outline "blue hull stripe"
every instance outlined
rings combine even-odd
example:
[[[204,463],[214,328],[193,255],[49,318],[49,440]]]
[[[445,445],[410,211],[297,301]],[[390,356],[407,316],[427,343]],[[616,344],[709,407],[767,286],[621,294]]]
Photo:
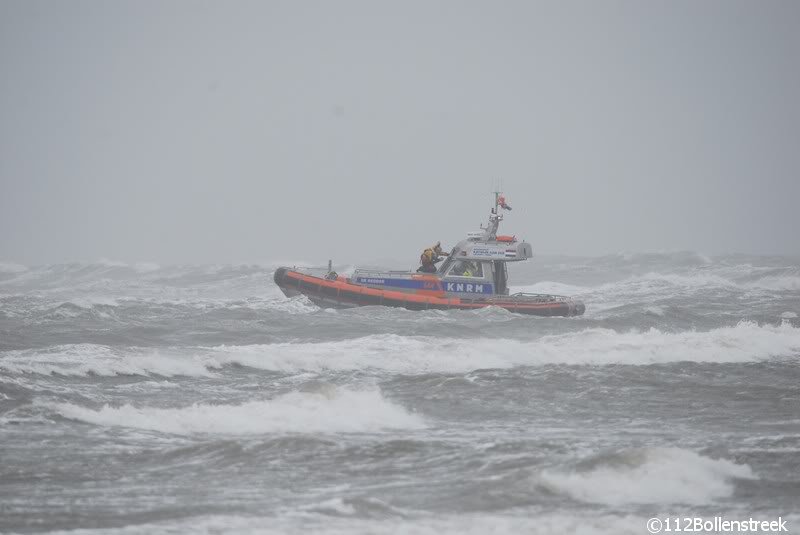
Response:
[[[493,294],[493,285],[489,283],[478,282],[472,283],[462,281],[431,281],[411,279],[397,279],[377,277],[357,277],[354,283],[364,285],[423,290],[430,290],[443,291],[457,293],[480,294]]]
[[[358,284],[377,286],[383,286],[399,288],[434,290],[442,290],[442,286],[440,282],[427,281],[423,280],[407,279],[375,278],[377,277],[357,277],[355,281]]]

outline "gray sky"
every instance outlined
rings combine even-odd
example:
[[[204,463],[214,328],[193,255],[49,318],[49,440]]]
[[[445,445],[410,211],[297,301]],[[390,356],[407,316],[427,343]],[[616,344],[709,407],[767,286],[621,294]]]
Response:
[[[18,1],[0,0],[0,260],[33,263],[110,259],[162,262],[252,262],[276,259],[345,262],[407,257],[413,266],[421,249],[440,238],[447,247],[486,219],[492,182],[501,177],[513,209],[502,230],[529,239],[535,251],[591,255],[622,251],[687,249],[703,252],[799,253],[800,241],[800,1],[672,1],[502,2],[422,1],[382,2]]]

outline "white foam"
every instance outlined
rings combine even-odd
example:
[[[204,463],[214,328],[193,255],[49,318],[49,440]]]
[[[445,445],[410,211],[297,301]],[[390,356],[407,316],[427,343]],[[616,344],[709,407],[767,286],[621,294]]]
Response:
[[[591,317],[601,315],[606,310],[627,304],[637,304],[657,298],[673,297],[679,294],[694,294],[700,292],[716,291],[721,289],[727,291],[743,291],[749,289],[741,287],[731,280],[709,272],[700,270],[683,274],[651,272],[593,286],[581,286],[552,281],[545,281],[530,285],[513,287],[512,291],[519,291],[572,296],[581,299],[587,303],[587,316]]]
[[[263,299],[257,302],[253,300],[248,301],[248,307],[287,313],[293,315],[299,315],[312,313],[320,310],[320,307],[314,304],[304,295],[301,295],[288,298],[282,296],[278,297],[271,297]]]
[[[307,509],[314,510],[320,510],[333,512],[334,514],[345,515],[353,515],[357,513],[356,508],[351,504],[346,502],[341,498],[338,497],[329,499],[317,504],[307,507]]]
[[[650,272],[640,277],[629,279],[632,281],[647,281],[669,286],[693,288],[710,287],[732,287],[737,285],[733,281],[715,274],[706,272],[692,272],[687,274],[667,273]]]
[[[119,302],[117,298],[113,297],[94,295],[86,295],[88,296],[75,297],[68,301],[63,302],[56,306],[68,305],[73,305],[87,310],[92,309],[95,305],[118,306]]]
[[[95,264],[100,265],[104,267],[128,267],[127,263],[117,260],[111,259],[103,257],[98,260]]]
[[[693,263],[711,264],[713,261],[711,257],[702,253],[693,251],[662,249],[652,249],[654,250],[632,251],[622,251],[612,255],[632,263],[639,263],[657,258],[664,262],[685,261],[689,261]]]
[[[800,276],[784,275],[782,276],[767,276],[747,284],[747,287],[777,291],[800,291]]]
[[[690,292],[718,289],[730,291],[766,290],[773,291],[800,291],[800,276],[792,274],[765,276],[752,281],[738,281],[719,274],[734,275],[738,278],[756,273],[760,270],[750,266],[741,273],[729,268],[717,270],[697,270],[686,273],[665,273],[651,272],[643,275],[630,277],[622,280],[603,284],[595,287],[585,287],[565,285],[559,283],[547,282],[525,287],[525,291],[550,291],[551,286],[554,293],[563,293],[569,295],[594,295],[598,296],[621,295],[640,297],[652,294],[673,294],[677,291]]]
[[[387,335],[374,335],[334,342],[310,343],[288,343],[207,348],[208,357],[220,366],[232,363],[270,370],[294,372],[302,371],[379,369],[403,373],[463,372],[484,368],[506,368],[519,365],[566,364],[647,364],[683,361],[708,362],[743,362],[763,360],[773,356],[800,356],[800,331],[786,322],[779,326],[742,322],[735,326],[700,332],[667,333],[657,330],[619,332],[609,329],[595,328],[558,335],[550,335],[528,342],[504,339],[465,339]]]
[[[722,459],[712,459],[687,450],[676,448],[647,448],[639,450],[631,450],[607,459],[588,470],[567,472],[548,471],[541,474],[539,480],[545,487],[568,495],[580,501],[611,505],[634,504],[681,504],[702,505],[733,495],[735,478],[755,478],[749,466]]]
[[[167,355],[142,349],[123,350],[95,344],[68,344],[37,350],[15,350],[0,353],[0,369],[13,373],[49,375],[84,376],[92,374],[102,376],[125,375],[159,375],[169,377],[178,375],[193,376],[211,376],[210,368],[216,364],[195,356],[179,356]]]
[[[124,405],[120,407],[105,406],[98,410],[71,404],[53,405],[54,409],[64,417],[104,426],[121,426],[184,435],[200,433],[229,434],[302,433],[375,432],[391,429],[419,429],[425,426],[422,418],[387,400],[376,390],[352,390],[333,387],[315,392],[292,392],[270,400],[249,402],[239,405],[196,404],[186,407],[166,409]]]
[[[541,281],[531,285],[519,286],[514,286],[510,288],[510,293],[521,292],[558,295],[566,295],[571,296],[585,293],[591,289],[587,287],[574,285],[552,281]]]
[[[787,321],[778,326],[742,322],[737,325],[704,332],[689,331],[670,333],[657,330],[619,332],[611,329],[594,328],[527,341],[483,338],[471,339],[383,334],[332,342],[264,344],[191,348],[168,348],[157,351],[147,348],[116,348],[93,344],[67,344],[48,348],[0,352],[0,369],[19,374],[102,375],[212,376],[213,371],[231,364],[287,373],[364,370],[368,369],[411,374],[436,372],[463,373],[478,369],[555,364],[627,364],[640,365],[682,361],[705,362],[751,362],[777,357],[800,357],[800,330]],[[503,319],[504,313],[497,312],[498,320]]]
[[[693,293],[698,291],[723,288],[731,290],[739,287],[732,281],[716,275],[707,273],[683,274],[665,274],[652,272],[641,276],[632,277],[619,281],[607,283],[576,294],[585,296],[591,304],[598,299],[623,297],[625,301],[631,300],[638,303],[642,298],[656,295],[674,295],[678,292]]]
[[[151,262],[138,262],[133,265],[135,271],[139,273],[148,273],[160,270],[161,269],[159,265],[155,263]]]
[[[440,535],[444,534],[473,535],[544,535],[563,534],[586,535],[640,535],[646,532],[645,526],[646,518],[629,515],[613,515],[598,513],[587,515],[583,513],[550,513],[517,511],[509,514],[487,513],[476,513],[420,515],[410,518],[400,518],[393,516],[386,518],[355,518],[344,513],[344,518],[329,514],[324,515],[289,510],[277,517],[256,517],[249,515],[208,515],[107,529],[102,532],[123,535],[143,533],[155,535],[185,533],[256,535],[280,535],[288,533],[312,533],[324,535],[345,535],[360,534],[383,535],[397,534],[406,535]],[[97,531],[88,529],[50,532],[51,535],[94,535]]]

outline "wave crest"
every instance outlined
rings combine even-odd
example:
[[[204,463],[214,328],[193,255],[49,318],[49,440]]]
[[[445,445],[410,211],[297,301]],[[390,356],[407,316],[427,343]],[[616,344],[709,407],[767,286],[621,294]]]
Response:
[[[394,373],[464,373],[478,369],[557,364],[584,364],[601,365],[616,364],[643,365],[685,361],[696,362],[752,362],[774,358],[795,358],[800,356],[800,329],[785,321],[780,325],[761,325],[751,322],[741,322],[735,326],[705,331],[664,332],[657,329],[621,332],[605,328],[593,328],[557,335],[547,335],[532,341],[481,338],[473,339],[381,334],[330,342],[301,342],[231,346],[168,348],[158,352],[144,348],[115,348],[92,344],[62,345],[44,349],[17,350],[0,353],[0,369],[13,373],[110,376],[115,375],[207,376],[229,364],[286,373],[333,371],[376,370]]]
[[[737,325],[704,332],[692,331],[669,333],[658,330],[619,332],[611,329],[593,328],[565,334],[544,336],[534,342],[505,339],[466,339],[400,336],[391,334],[375,335],[335,342],[309,343],[288,343],[210,348],[210,357],[220,365],[233,363],[256,368],[292,372],[301,371],[379,369],[401,373],[464,372],[478,369],[550,364],[648,364],[685,361],[704,362],[749,362],[780,356],[789,357],[800,355],[800,330],[786,322],[778,326],[742,322]]]
[[[0,370],[20,374],[79,376],[95,375],[102,376],[127,375],[158,375],[166,377],[179,376],[211,376],[209,369],[214,363],[195,356],[180,356],[166,355],[141,349],[128,350],[93,344],[68,344],[37,350],[17,350],[1,353]]]
[[[103,426],[120,426],[183,435],[207,433],[216,434],[236,434],[375,432],[392,429],[420,429],[425,427],[422,418],[385,399],[378,390],[352,390],[334,387],[315,391],[295,391],[270,400],[249,402],[238,405],[195,404],[187,407],[165,409],[125,405],[118,407],[106,405],[97,410],[73,404],[58,404],[53,406],[54,410],[63,417]]]
[[[635,504],[679,504],[702,505],[733,494],[735,479],[754,479],[754,474],[749,466],[722,459],[713,459],[681,448],[646,448],[626,451],[610,455],[597,457],[569,472],[548,471],[541,474],[539,482],[547,489],[566,494],[580,501],[610,505]]]

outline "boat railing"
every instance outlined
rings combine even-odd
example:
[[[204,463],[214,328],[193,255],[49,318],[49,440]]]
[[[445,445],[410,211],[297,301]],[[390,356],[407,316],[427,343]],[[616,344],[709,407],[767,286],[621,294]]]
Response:
[[[357,269],[353,272],[352,277],[383,278],[391,277],[395,278],[399,277],[404,278],[411,278],[414,272],[406,270],[387,270],[365,269]]]

